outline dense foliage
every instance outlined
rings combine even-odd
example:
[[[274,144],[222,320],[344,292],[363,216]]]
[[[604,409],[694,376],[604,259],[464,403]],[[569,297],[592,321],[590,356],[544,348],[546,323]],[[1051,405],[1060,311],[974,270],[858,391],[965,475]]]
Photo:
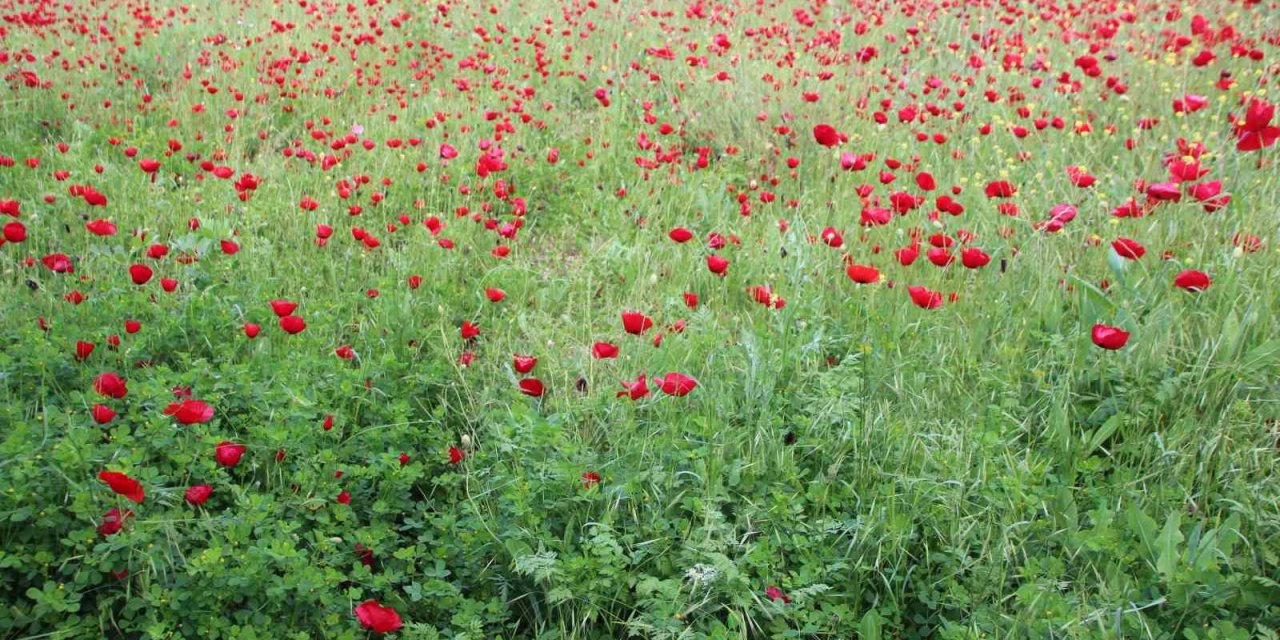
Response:
[[[0,229],[0,638],[724,638],[1276,638],[1280,633],[1280,294],[1277,82],[1280,8],[1272,2],[665,2],[546,0],[496,3],[0,0]]]

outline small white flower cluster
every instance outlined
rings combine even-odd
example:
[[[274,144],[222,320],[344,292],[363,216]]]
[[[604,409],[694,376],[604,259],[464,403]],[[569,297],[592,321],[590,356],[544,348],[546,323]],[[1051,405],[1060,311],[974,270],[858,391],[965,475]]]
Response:
[[[695,584],[709,584],[715,581],[718,577],[718,570],[713,566],[699,563],[688,569],[685,573],[685,578]]]

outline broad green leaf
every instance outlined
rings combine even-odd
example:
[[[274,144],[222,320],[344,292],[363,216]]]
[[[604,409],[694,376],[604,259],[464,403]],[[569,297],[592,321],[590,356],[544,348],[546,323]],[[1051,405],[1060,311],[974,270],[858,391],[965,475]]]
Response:
[[[1179,511],[1173,511],[1169,516],[1156,544],[1158,550],[1157,569],[1167,581],[1172,581],[1179,564],[1179,547],[1184,538],[1179,528],[1181,515]]]
[[[1149,558],[1153,560],[1157,557],[1156,547],[1157,523],[1148,515],[1135,505],[1130,505],[1128,512],[1128,524],[1131,531],[1137,535]]]
[[[1113,435],[1118,428],[1123,422],[1124,413],[1117,413],[1109,418],[1097,429],[1093,433],[1089,439],[1085,449],[1085,454],[1088,455],[1100,448],[1105,441]]]

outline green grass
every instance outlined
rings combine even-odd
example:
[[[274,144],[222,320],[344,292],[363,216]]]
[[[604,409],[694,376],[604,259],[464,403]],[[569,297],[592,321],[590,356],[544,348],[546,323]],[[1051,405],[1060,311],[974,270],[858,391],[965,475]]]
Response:
[[[658,17],[639,3],[453,5],[443,19],[433,4],[317,4],[199,3],[166,19],[167,1],[149,6],[150,29],[122,2],[42,9],[62,20],[43,28],[5,21],[5,74],[34,70],[49,88],[26,88],[17,76],[0,92],[0,200],[19,200],[27,241],[0,245],[0,638],[365,637],[352,608],[374,598],[403,617],[402,638],[1273,638],[1280,634],[1280,312],[1277,148],[1239,152],[1228,119],[1244,96],[1275,100],[1275,7],[1204,1],[1166,21],[1167,6],[1103,7],[1061,16],[1083,38],[1066,44],[1054,23],[982,6],[948,10],[926,2],[807,7],[822,31],[840,30],[839,48],[816,44],[788,7],[737,3],[700,19],[673,3]],[[1165,183],[1179,137],[1206,144],[1202,164],[1233,200],[1212,214],[1188,196],[1134,219],[1111,216],[1142,180]],[[1163,30],[1188,33],[1194,13],[1238,30],[1237,44],[1266,53],[1258,63],[1216,44],[1217,61],[1194,67],[1200,43],[1170,54]],[[963,230],[993,259],[984,269],[937,268],[925,258],[929,235]],[[690,395],[615,398],[623,382],[673,371],[698,379]],[[923,206],[880,227],[859,227],[863,208],[898,191],[928,196]],[[162,412],[182,386],[216,409],[212,421],[183,427]],[[996,26],[1028,43],[1023,70],[1000,68],[1014,41],[983,51],[969,34]],[[522,228],[507,240],[469,216],[512,222],[512,200],[493,193],[500,178],[528,202]],[[506,171],[477,177],[478,146],[502,122]],[[145,503],[127,502],[96,479],[100,470],[125,471],[146,487]],[[1018,217],[1002,215],[982,189],[996,179],[1017,184]],[[683,157],[649,171],[636,164],[640,134]],[[294,300],[308,328],[293,336],[278,328],[269,300]],[[1095,322],[1133,332],[1122,350],[1101,350],[1089,340]],[[108,370],[128,379],[127,398],[104,399],[92,380]],[[955,186],[965,214],[928,219],[935,198]],[[954,115],[904,125],[897,110],[932,103]],[[212,452],[224,440],[249,447],[238,467],[219,467]],[[1213,285],[1198,294],[1172,285],[1185,268],[1208,272]],[[936,310],[912,304],[910,285],[956,295]],[[1060,202],[1080,212],[1059,234],[1038,229]],[[825,122],[850,136],[837,150],[818,146],[810,131]],[[1104,75],[1089,79],[1073,63],[1093,39]],[[655,322],[642,337],[624,333],[620,313],[640,310]],[[878,267],[880,283],[857,285],[845,275],[847,261]],[[1186,92],[1208,96],[1204,110],[1176,116],[1169,105]],[[103,209],[68,194],[70,184],[89,184],[110,198]],[[1110,246],[1120,236],[1141,241],[1148,254],[1126,262]],[[1043,116],[1064,121],[1020,140],[1009,129]],[[919,229],[925,244],[911,267],[893,259]],[[747,289],[763,284],[787,302],[780,310],[757,303]],[[823,60],[871,45],[880,52],[869,64]],[[75,273],[55,274],[40,259],[56,251],[72,257]],[[131,509],[120,533],[100,534],[104,512]],[[843,151],[876,156],[860,173],[840,170]],[[1084,166],[1098,181],[1088,190],[1072,186],[1066,167]],[[266,70],[295,50],[312,58],[289,63],[278,86]],[[91,236],[83,223],[104,217],[119,226],[116,236]],[[1126,9],[1137,15],[1108,40],[1097,32]],[[203,507],[183,502],[189,485],[215,486]],[[248,172],[262,181],[247,201],[231,185]],[[148,263],[156,279],[134,286],[127,267]],[[619,344],[618,359],[592,359],[595,341]],[[528,376],[513,371],[514,353],[539,358]],[[298,156],[301,149],[341,161],[327,170]],[[545,383],[541,399],[518,392],[526,376]],[[200,168],[204,159],[236,170],[228,181]],[[724,278],[707,271],[712,252],[731,261]],[[98,426],[89,411],[101,402],[119,414]],[[829,225],[844,234],[840,250],[818,239]],[[381,240],[372,250],[351,238],[358,226]],[[705,247],[710,232],[737,239],[716,252]],[[154,181],[137,167],[143,157],[163,162]],[[733,43],[723,56],[707,50],[720,31]],[[911,25],[921,26],[921,45],[902,53]],[[543,46],[546,76],[538,75],[531,35]],[[85,362],[74,358],[77,339],[97,345]],[[686,245],[666,238],[676,225],[694,232]],[[914,179],[928,170],[939,188],[926,194]],[[745,35],[782,24],[791,38]],[[691,169],[702,145],[712,149],[706,169]],[[464,320],[481,327],[476,341],[459,337]],[[153,242],[170,246],[164,260],[144,256]],[[447,141],[460,155],[444,164],[436,149]],[[318,223],[335,229],[324,247],[315,242]],[[1049,71],[1028,69],[1042,44]],[[437,239],[422,224],[432,215],[445,224]],[[1106,88],[1107,75],[1128,84],[1123,97]],[[337,185],[368,178],[347,200]],[[358,143],[330,148],[359,125]],[[1058,92],[1064,71],[1082,87]],[[645,53],[669,44],[673,62]],[[36,10],[9,2],[5,16]],[[591,95],[607,86],[609,108]]]

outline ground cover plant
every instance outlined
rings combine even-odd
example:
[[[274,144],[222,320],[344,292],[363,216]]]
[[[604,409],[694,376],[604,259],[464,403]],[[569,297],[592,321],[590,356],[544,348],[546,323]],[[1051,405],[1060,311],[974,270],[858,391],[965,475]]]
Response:
[[[929,0],[824,2],[528,0],[522,2],[0,0],[0,638],[1095,638],[1274,639],[1280,632],[1280,230],[1280,6],[1273,1]]]

